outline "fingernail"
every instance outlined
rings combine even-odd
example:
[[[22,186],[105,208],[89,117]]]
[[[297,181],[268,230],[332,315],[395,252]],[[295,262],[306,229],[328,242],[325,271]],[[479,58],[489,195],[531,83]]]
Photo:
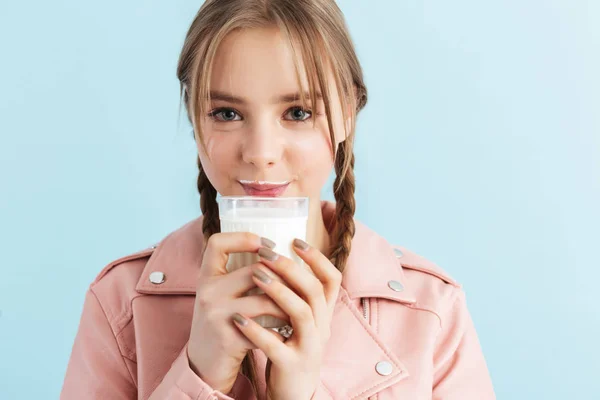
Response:
[[[239,324],[243,326],[246,326],[248,323],[248,321],[242,316],[238,313],[235,313],[232,318]]]
[[[261,242],[262,246],[266,247],[270,249],[272,249],[277,245],[273,241],[263,237],[261,237]]]
[[[302,250],[307,250],[309,247],[309,245],[304,241],[300,239],[294,239],[293,244],[296,248],[297,247]]]
[[[271,249],[262,247],[258,251],[258,255],[263,258],[269,261],[274,261],[278,259],[279,255],[271,250]]]
[[[259,269],[254,269],[253,271],[253,275],[262,282],[266,284],[268,284],[272,281],[271,279],[266,273]]]

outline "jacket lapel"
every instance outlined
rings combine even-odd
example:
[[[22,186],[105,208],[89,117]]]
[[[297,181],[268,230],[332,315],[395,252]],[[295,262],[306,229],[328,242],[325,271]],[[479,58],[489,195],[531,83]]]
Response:
[[[341,399],[365,399],[409,376],[409,372],[398,355],[394,353],[364,316],[363,312],[357,306],[362,298],[378,298],[391,300],[398,303],[411,304],[415,303],[414,295],[408,286],[403,272],[393,247],[381,237],[360,222],[356,222],[356,230],[349,259],[343,273],[342,286],[332,321],[332,334],[327,348],[322,370],[323,384]]]
[[[369,396],[407,377],[408,372],[405,366],[381,339],[364,318],[362,314],[353,303],[345,290],[341,289],[331,326],[331,336],[326,349],[321,371],[322,382],[337,399],[365,399]],[[384,375],[377,372],[378,367],[382,369],[389,365],[391,369]]]

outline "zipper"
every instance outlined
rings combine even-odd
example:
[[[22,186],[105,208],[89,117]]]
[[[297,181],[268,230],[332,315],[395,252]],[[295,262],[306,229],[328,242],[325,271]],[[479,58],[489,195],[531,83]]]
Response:
[[[366,321],[369,322],[369,316],[370,312],[369,303],[369,299],[367,298],[361,298],[362,305],[363,311],[363,315]]]

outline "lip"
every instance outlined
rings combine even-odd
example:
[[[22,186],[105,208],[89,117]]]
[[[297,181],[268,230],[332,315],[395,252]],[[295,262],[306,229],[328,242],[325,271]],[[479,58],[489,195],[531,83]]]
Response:
[[[290,183],[289,181],[279,182],[257,181],[240,180],[239,182],[247,195],[252,196],[275,197],[281,196],[285,191]]]

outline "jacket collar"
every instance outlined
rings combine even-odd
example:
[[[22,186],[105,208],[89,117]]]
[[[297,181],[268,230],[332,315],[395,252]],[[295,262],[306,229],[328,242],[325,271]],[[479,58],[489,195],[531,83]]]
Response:
[[[408,284],[395,250],[386,240],[360,222],[355,221],[356,230],[347,264],[343,274],[342,285],[351,299],[363,297],[378,297],[405,303],[415,303],[415,297]],[[196,281],[202,258],[203,250],[202,217],[198,217],[170,234],[157,245],[146,265],[136,286],[138,292],[148,294],[196,294]],[[327,226],[334,216],[335,210],[335,202],[322,201],[322,213]],[[150,281],[151,273],[164,273],[164,282],[157,284]],[[392,290],[389,284],[394,281],[400,284],[401,291]],[[407,261],[404,256],[402,261]]]

